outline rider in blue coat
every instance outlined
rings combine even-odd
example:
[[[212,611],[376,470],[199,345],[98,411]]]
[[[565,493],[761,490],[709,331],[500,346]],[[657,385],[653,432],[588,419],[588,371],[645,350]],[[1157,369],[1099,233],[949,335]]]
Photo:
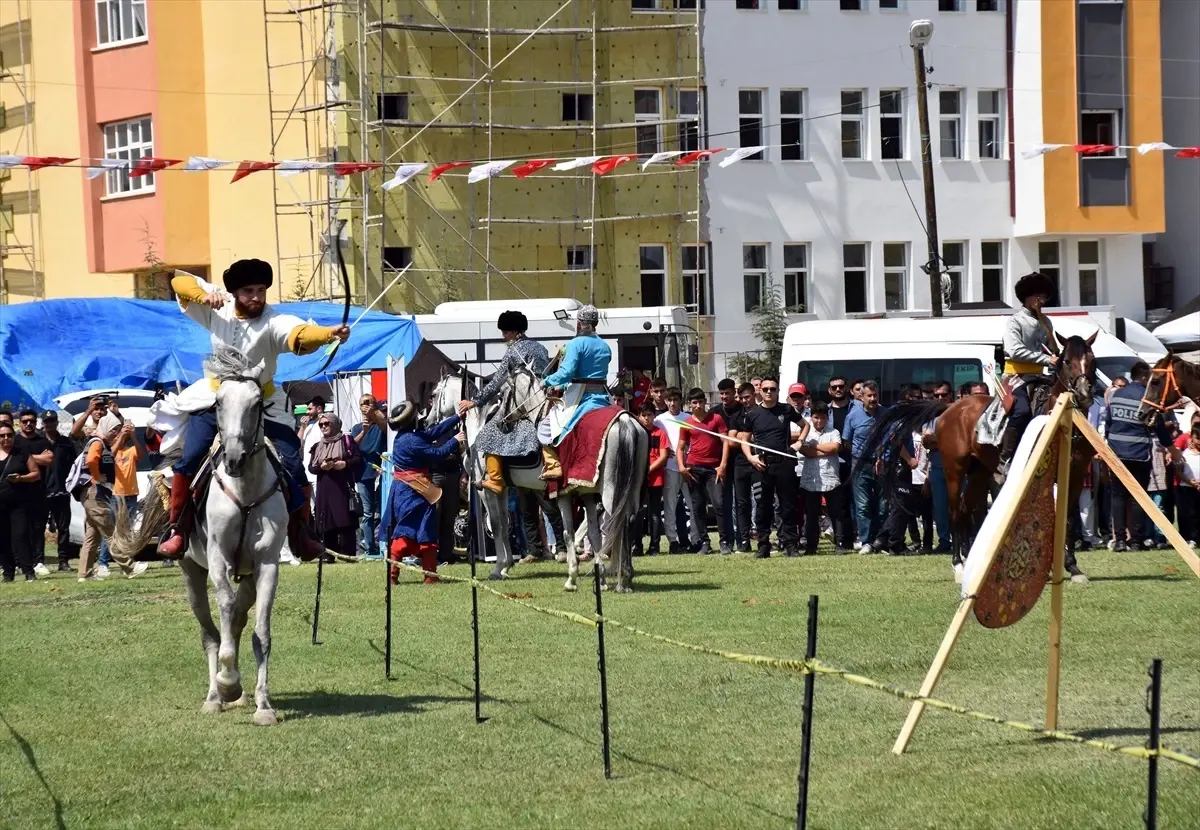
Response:
[[[559,369],[544,379],[545,387],[566,387],[563,397],[564,410],[544,420],[539,429],[539,438],[543,445],[545,468],[542,478],[546,480],[558,479],[563,475],[555,447],[587,412],[612,404],[606,382],[612,354],[610,346],[598,337],[596,331],[599,315],[595,306],[585,305],[576,313],[577,335],[566,345]]]

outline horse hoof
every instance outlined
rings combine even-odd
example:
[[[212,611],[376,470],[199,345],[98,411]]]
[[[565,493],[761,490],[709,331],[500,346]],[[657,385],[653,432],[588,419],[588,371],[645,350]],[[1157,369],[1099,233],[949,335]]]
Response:
[[[243,698],[244,692],[239,683],[227,684],[221,682],[220,678],[218,678],[218,690],[221,703],[226,704],[231,704]]]
[[[1074,584],[1088,584],[1090,580],[1088,578],[1085,573],[1080,573],[1070,576],[1070,582]]]
[[[504,574],[496,572],[492,572],[487,577],[489,581],[499,581],[504,579]]]
[[[616,593],[629,594],[633,593],[633,588],[630,586],[618,586],[616,589]]]
[[[610,589],[607,583],[602,583],[600,587],[601,591],[609,591]]]
[[[218,700],[206,700],[200,709],[203,714],[214,714],[222,712],[222,703]]]
[[[578,591],[578,586],[573,582],[569,581],[564,584],[564,591],[569,592],[574,592]]]
[[[268,726],[277,725],[279,722],[275,712],[271,709],[257,709],[252,718],[254,724],[260,726]]]
[[[511,576],[511,572],[510,568],[506,567],[501,569],[500,573],[502,578],[506,579]]]

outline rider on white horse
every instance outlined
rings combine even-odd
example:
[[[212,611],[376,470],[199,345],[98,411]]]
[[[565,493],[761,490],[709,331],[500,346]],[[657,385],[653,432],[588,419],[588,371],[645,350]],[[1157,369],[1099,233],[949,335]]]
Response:
[[[556,448],[563,438],[588,412],[611,405],[611,400],[606,383],[611,357],[611,347],[598,337],[595,330],[599,320],[598,310],[593,305],[584,305],[576,314],[576,326],[577,336],[567,343],[558,370],[543,380],[545,387],[566,387],[563,397],[563,406],[553,409],[548,417],[539,424],[538,437],[543,446],[546,466],[541,478],[548,481],[560,479],[563,473]]]
[[[497,396],[515,371],[523,367],[540,377],[549,364],[549,355],[544,345],[525,336],[528,326],[527,316],[520,312],[511,310],[501,313],[497,325],[509,347],[488,383],[472,400],[463,400],[458,406],[458,413],[461,418],[472,408],[485,406]],[[501,415],[493,418],[482,427],[474,443],[484,454],[486,468],[480,486],[499,495],[505,490],[500,457],[519,458],[536,451],[539,446],[536,430],[530,421],[523,418],[509,419]]]
[[[280,314],[266,305],[266,292],[274,280],[271,265],[260,260],[252,259],[235,261],[223,274],[224,291],[190,274],[177,272],[171,283],[183,313],[210,331],[214,353],[220,347],[234,348],[252,363],[263,363],[264,433],[278,452],[283,467],[290,479],[288,540],[294,554],[309,559],[321,554],[320,548],[308,533],[309,515],[307,494],[299,489],[306,480],[300,457],[300,445],[283,390],[273,382],[277,356],[284,353],[308,354],[333,341],[345,342],[349,335],[349,327],[320,327],[291,315]],[[170,504],[170,533],[157,547],[161,556],[178,559],[186,550],[192,519],[188,506],[191,482],[208,454],[217,432],[215,382],[207,377],[188,387],[177,398],[175,405],[189,414],[182,456],[173,468]]]

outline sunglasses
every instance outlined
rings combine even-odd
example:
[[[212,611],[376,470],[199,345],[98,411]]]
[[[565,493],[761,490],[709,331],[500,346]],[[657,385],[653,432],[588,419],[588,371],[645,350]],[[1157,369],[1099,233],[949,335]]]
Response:
[[[765,386],[765,385],[759,388],[762,393],[774,392],[778,392],[778,387],[770,386]]]
[[[35,424],[37,419],[33,418],[21,418],[20,421],[21,424]]]
[[[11,439],[15,436],[13,432],[4,432],[0,434],[0,439]]]
[[[830,384],[829,387],[830,390],[844,390],[847,386],[844,384]]]
[[[329,421],[318,421],[318,426],[322,428],[327,428],[332,426]]]

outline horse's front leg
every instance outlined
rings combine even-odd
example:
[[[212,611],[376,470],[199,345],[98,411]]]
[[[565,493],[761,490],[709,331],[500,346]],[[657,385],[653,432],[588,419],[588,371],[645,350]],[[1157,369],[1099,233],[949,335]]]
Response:
[[[221,711],[221,701],[217,683],[218,653],[220,642],[220,634],[212,617],[208,596],[205,571],[202,566],[189,556],[185,556],[180,563],[188,602],[201,629],[201,642],[208,666],[209,682],[207,693],[201,711],[205,713],[216,713]]]
[[[258,566],[255,578],[256,606],[256,617],[255,626],[252,636],[252,645],[257,665],[257,677],[255,691],[256,710],[253,717],[253,722],[258,725],[273,725],[279,722],[270,700],[268,686],[268,665],[271,647],[271,615],[278,582],[278,565],[273,562],[262,562]]]
[[[255,587],[253,581],[247,578],[236,584],[232,630],[235,668],[240,666],[240,642],[248,620],[249,610],[255,601]],[[232,706],[240,706],[246,703],[244,692],[239,685],[237,697],[223,697],[223,703]]]
[[[222,557],[210,557],[209,574],[215,590],[219,620],[220,642],[217,658],[217,672],[216,679],[220,698],[224,701],[235,701],[242,695],[240,674],[238,668],[236,641],[234,634],[234,622],[237,602],[236,595]]]
[[[568,573],[563,589],[570,592],[578,591],[578,561],[571,498],[566,494],[559,494],[556,500],[559,509],[563,527],[563,540],[565,544]]]
[[[512,560],[509,539],[509,521],[507,505],[507,490],[499,495],[486,490],[480,490],[484,503],[487,523],[492,534],[496,560],[493,570],[489,576],[489,580],[501,580],[509,577]]]

